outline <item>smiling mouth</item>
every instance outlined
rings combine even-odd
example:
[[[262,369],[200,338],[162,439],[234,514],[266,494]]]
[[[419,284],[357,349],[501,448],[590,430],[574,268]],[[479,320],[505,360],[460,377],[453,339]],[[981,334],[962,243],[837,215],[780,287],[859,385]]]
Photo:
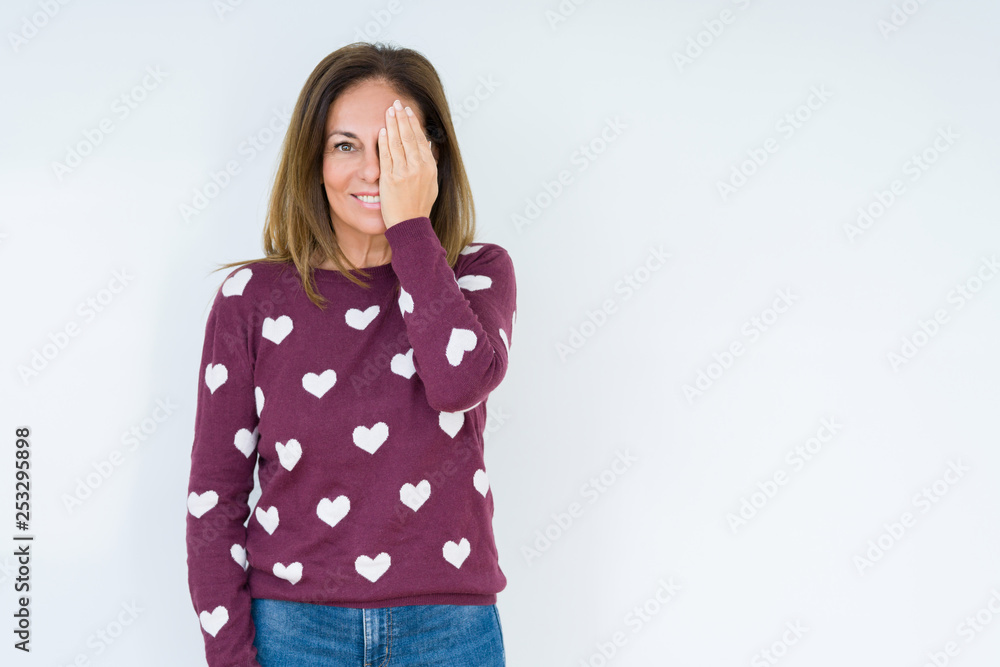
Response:
[[[376,203],[380,203],[380,196],[376,195],[372,196],[366,195],[356,195],[355,193],[354,197],[365,203],[371,204]]]

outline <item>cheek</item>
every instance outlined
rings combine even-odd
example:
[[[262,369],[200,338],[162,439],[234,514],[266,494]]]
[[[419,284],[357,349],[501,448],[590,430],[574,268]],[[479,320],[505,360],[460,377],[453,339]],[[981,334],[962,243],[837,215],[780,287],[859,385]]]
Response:
[[[324,158],[322,170],[323,181],[327,189],[334,190],[340,189],[344,186],[345,176],[345,170],[338,165],[332,159]]]

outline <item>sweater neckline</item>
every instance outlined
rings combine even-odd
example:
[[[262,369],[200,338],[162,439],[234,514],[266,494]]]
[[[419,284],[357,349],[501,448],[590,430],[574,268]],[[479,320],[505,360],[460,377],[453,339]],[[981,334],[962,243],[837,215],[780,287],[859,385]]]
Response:
[[[395,277],[395,273],[390,260],[389,263],[361,269],[348,270],[348,273],[363,280],[382,280]],[[313,267],[312,271],[317,280],[328,281],[345,281],[346,279],[341,272],[335,269],[325,269],[317,267]],[[369,278],[364,277],[365,272]]]

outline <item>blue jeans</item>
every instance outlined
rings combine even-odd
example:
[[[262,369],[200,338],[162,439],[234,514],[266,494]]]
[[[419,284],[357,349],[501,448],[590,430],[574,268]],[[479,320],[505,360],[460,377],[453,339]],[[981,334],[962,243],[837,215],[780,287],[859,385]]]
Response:
[[[254,642],[261,667],[505,667],[505,655],[499,615],[496,605],[415,605],[365,609],[257,598],[251,598],[251,612],[256,632]]]

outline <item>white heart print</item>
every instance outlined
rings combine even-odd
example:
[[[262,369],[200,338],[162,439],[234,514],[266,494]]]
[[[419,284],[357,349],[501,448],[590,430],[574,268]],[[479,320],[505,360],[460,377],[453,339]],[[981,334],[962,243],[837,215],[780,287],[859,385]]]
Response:
[[[489,489],[489,482],[487,474],[485,470],[477,469],[474,474],[473,479],[474,486],[479,493],[484,497],[485,497]]]
[[[302,379],[303,388],[318,398],[320,398],[331,388],[335,385],[337,375],[333,369],[328,369],[319,374],[310,372],[305,374]]]
[[[189,495],[187,504],[190,512],[195,518],[199,518],[217,505],[219,497],[216,491],[212,490],[208,490],[199,495],[198,493],[192,491]]]
[[[413,348],[410,348],[405,354],[401,353],[397,353],[391,360],[390,367],[391,371],[396,374],[408,379],[415,373],[415,368],[413,360]]]
[[[356,571],[370,581],[373,582],[377,581],[385,572],[389,568],[391,561],[389,554],[385,552],[381,552],[373,559],[366,555],[362,555],[357,558],[355,562],[355,567]]]
[[[458,278],[458,284],[460,288],[470,291],[476,291],[489,288],[492,284],[492,280],[489,276],[481,275],[465,275]]]
[[[291,318],[285,314],[275,319],[268,317],[264,319],[262,330],[262,336],[272,341],[276,344],[280,344],[293,329],[293,322]]]
[[[429,481],[425,479],[419,482],[416,486],[410,483],[404,483],[400,489],[400,500],[414,511],[416,511],[422,506],[429,496],[431,491],[431,487]]]
[[[450,437],[454,438],[464,424],[465,416],[462,410],[457,412],[439,412],[439,425],[442,430],[447,433]]]
[[[276,576],[286,580],[294,585],[300,581],[303,573],[303,565],[299,562],[295,562],[286,566],[279,562],[274,564],[272,572]]]
[[[412,296],[401,287],[400,286],[399,307],[400,305],[401,314],[412,313],[414,304],[413,303]]]
[[[281,464],[286,470],[291,471],[300,459],[302,455],[302,449],[300,443],[294,439],[289,439],[285,445],[280,442],[276,442],[275,447]]]
[[[472,330],[459,328],[453,328],[446,348],[446,356],[449,362],[453,366],[457,366],[462,362],[465,352],[475,349],[477,343],[477,339],[475,334]]]
[[[252,432],[245,428],[238,429],[234,437],[234,443],[236,447],[245,457],[249,458],[256,446],[258,434],[258,430],[256,426]]]
[[[199,616],[200,621],[202,626],[207,633],[215,637],[220,629],[229,621],[229,614],[226,607],[219,605],[210,613],[207,611],[202,611]]]
[[[458,544],[452,541],[446,542],[443,547],[443,555],[446,560],[457,568],[460,568],[470,553],[470,545],[467,539],[463,537]]]
[[[232,558],[242,569],[246,570],[248,566],[246,551],[244,547],[238,544],[233,544],[230,551]]]
[[[317,514],[319,518],[327,524],[332,527],[336,526],[340,521],[350,511],[350,502],[348,497],[342,494],[333,500],[322,498],[317,506]]]
[[[259,387],[255,387],[255,396],[256,406],[258,417],[262,416],[261,415],[262,409],[264,405],[264,395],[262,389]]]
[[[262,508],[258,506],[255,512],[255,516],[260,524],[269,534],[273,534],[279,523],[278,511],[276,507],[272,506],[265,512]]]
[[[383,422],[379,422],[370,428],[360,425],[355,428],[353,432],[353,440],[356,446],[373,455],[386,440],[388,435],[388,426]]]
[[[220,363],[214,365],[210,363],[205,367],[205,382],[210,390],[210,393],[214,394],[214,391],[224,384],[228,378],[228,372],[226,367]]]
[[[242,295],[244,288],[252,276],[252,270],[249,268],[244,268],[238,271],[225,281],[222,287],[222,294],[227,297],[237,295]]]
[[[345,315],[345,320],[348,325],[357,330],[364,330],[373,319],[377,316],[379,309],[379,305],[373,305],[362,311],[356,308],[348,309]]]

